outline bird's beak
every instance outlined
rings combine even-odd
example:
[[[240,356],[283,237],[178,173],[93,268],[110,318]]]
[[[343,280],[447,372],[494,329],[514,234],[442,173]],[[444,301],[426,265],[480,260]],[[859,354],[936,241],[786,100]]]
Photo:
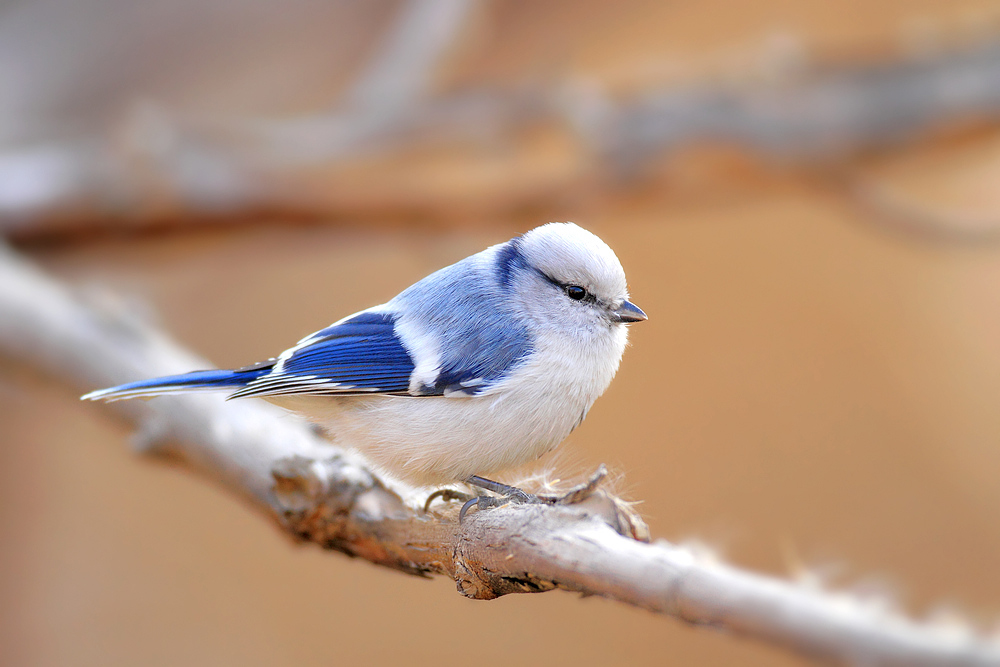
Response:
[[[621,303],[619,307],[610,312],[612,321],[616,322],[627,323],[643,321],[648,319],[647,315],[637,306],[626,300]]]

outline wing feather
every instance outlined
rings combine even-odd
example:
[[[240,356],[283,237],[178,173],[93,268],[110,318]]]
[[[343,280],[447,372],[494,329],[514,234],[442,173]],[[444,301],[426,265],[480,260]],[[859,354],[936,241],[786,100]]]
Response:
[[[272,370],[233,394],[230,398],[257,396],[303,394],[336,395],[381,394],[402,394],[407,392],[414,364],[395,331],[395,319],[391,314],[375,312],[362,312],[309,336],[297,345],[279,356]]]

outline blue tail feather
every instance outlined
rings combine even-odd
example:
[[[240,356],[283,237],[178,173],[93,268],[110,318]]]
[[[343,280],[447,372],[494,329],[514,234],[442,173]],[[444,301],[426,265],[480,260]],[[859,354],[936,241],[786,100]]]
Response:
[[[231,388],[241,388],[256,379],[270,372],[270,367],[250,367],[246,369],[234,370],[212,370],[196,371],[180,375],[168,376],[134,382],[92,392],[80,397],[84,400],[106,400],[110,401],[143,396],[155,396],[160,394]]]

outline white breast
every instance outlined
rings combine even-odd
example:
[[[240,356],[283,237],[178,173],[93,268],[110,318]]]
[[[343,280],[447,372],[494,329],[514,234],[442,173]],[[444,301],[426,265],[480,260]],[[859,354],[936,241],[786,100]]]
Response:
[[[427,485],[455,482],[472,475],[488,476],[535,459],[557,446],[580,422],[596,399],[603,393],[616,373],[628,336],[624,325],[603,331],[584,345],[568,346],[556,336],[542,336],[536,342],[536,351],[507,378],[480,395],[469,397],[350,396],[301,396],[275,397],[274,402],[303,413],[324,426],[337,443],[360,450],[381,467],[412,482]]]

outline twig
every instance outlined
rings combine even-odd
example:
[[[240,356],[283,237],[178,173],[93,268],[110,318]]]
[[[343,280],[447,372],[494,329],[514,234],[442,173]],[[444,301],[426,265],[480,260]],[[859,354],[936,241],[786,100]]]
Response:
[[[971,246],[1000,241],[1000,220],[993,212],[977,213],[972,211],[948,210],[922,202],[879,181],[878,177],[837,169],[824,169],[819,172],[820,182],[857,209],[867,223],[881,226],[886,229],[918,239],[956,246]]]
[[[396,19],[371,60],[347,94],[345,106],[369,110],[382,109],[397,113],[404,110],[402,106],[425,96],[429,91],[433,77],[439,69],[440,61],[454,44],[476,0],[408,0],[400,10]]]
[[[295,536],[414,575],[442,574],[453,578],[464,595],[483,600],[514,592],[539,592],[556,588],[606,597],[699,624],[763,640],[812,656],[865,665],[1000,665],[1000,645],[962,631],[915,623],[887,610],[790,582],[747,573],[667,542],[643,543],[643,524],[624,504],[604,492],[584,485],[561,504],[509,506],[471,514],[459,526],[455,507],[427,514],[415,509],[357,459],[318,437],[309,427],[260,402],[227,402],[215,395],[184,395],[114,404],[131,421],[140,426],[147,449],[172,451],[248,498]],[[190,370],[207,365],[109,300],[87,302],[0,245],[0,352],[38,367],[75,386],[90,388],[153,375]]]

